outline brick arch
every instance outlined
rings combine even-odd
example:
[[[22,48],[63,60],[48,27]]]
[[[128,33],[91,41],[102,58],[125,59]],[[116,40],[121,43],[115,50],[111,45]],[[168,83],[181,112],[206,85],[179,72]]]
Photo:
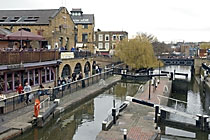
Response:
[[[71,67],[69,64],[65,64],[62,69],[61,75],[60,76],[65,78],[69,76],[71,76],[72,72]]]
[[[79,62],[78,62],[74,65],[73,72],[74,72],[78,74],[79,72],[83,72],[83,67],[81,63]]]
[[[84,64],[84,73],[85,77],[87,77],[91,75],[91,71],[92,67],[89,61],[86,61]]]

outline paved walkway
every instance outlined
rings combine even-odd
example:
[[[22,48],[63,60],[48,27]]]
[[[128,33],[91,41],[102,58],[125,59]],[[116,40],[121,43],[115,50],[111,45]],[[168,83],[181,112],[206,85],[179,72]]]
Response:
[[[23,132],[24,131],[32,127],[32,124],[30,123],[33,119],[33,111],[34,106],[32,105],[25,107],[16,111],[7,114],[1,115],[0,116],[0,140],[6,138],[13,137],[21,133],[21,128]],[[119,76],[113,76],[105,80],[104,84],[99,84],[100,82],[83,89],[80,90],[76,92],[69,94],[65,96],[61,99],[61,103],[59,104],[58,108],[60,107],[65,109],[66,108],[72,104],[84,98],[92,95],[106,87],[120,80],[122,78]]]
[[[101,131],[97,137],[96,136],[96,140],[122,140],[123,138],[123,129],[127,129],[128,134],[127,136],[128,140],[149,140],[153,139],[157,136],[158,132],[159,131],[154,128],[156,127],[154,121],[154,109],[146,106],[141,105],[134,103],[130,103],[130,105],[123,111],[118,120],[116,125],[112,126],[112,128],[108,131]],[[152,99],[148,100],[149,87],[148,89],[148,81],[147,83],[144,87],[144,91],[142,92],[138,92],[135,96],[135,98],[142,99],[155,103],[159,103],[159,101],[157,97],[157,95],[163,95],[168,96],[170,91],[169,89],[168,92],[164,92],[166,86],[170,89],[171,87],[171,81],[165,78],[162,78],[161,81],[156,90],[155,91],[152,87],[151,90],[151,98]]]

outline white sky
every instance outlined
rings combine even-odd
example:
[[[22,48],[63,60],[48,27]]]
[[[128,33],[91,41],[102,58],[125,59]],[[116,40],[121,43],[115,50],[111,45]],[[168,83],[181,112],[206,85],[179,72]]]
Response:
[[[123,30],[129,32],[129,39],[138,32],[146,32],[155,35],[159,41],[195,41],[210,41],[210,0],[0,0],[0,9],[52,9],[57,9],[62,6],[66,6],[69,11],[73,8],[82,8],[83,12],[89,14],[95,14],[95,29],[119,31]]]

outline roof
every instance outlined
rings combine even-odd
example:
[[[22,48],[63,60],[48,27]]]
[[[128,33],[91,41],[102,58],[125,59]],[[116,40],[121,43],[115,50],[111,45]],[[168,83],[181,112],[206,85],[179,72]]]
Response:
[[[83,14],[80,16],[75,16],[71,15],[71,17],[74,23],[77,24],[94,24],[94,14]]]
[[[7,35],[12,33],[8,30],[1,28],[0,29],[0,38],[2,38]]]
[[[54,18],[59,12],[62,8],[62,7],[58,9],[51,9],[33,10],[0,10],[0,24],[7,25],[7,24],[12,25],[29,24],[49,24],[49,20],[50,18]]]

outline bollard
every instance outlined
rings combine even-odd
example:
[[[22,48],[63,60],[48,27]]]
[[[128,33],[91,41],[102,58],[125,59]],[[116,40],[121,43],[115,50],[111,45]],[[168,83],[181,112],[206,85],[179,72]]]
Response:
[[[198,117],[198,120],[196,120],[196,127],[201,128],[202,126],[202,115],[200,114],[195,115]]]
[[[113,120],[113,124],[116,124],[116,108],[113,108],[112,111]]]
[[[158,121],[159,108],[159,106],[155,106],[155,121],[153,122],[157,123]]]
[[[202,129],[207,130],[209,129],[209,123],[207,119],[208,119],[208,115],[203,115],[203,118],[204,128]]]
[[[127,140],[127,129],[125,129],[124,128],[123,133],[124,140]]]
[[[161,110],[160,117],[160,122],[163,122],[166,118],[166,111],[165,110]]]

